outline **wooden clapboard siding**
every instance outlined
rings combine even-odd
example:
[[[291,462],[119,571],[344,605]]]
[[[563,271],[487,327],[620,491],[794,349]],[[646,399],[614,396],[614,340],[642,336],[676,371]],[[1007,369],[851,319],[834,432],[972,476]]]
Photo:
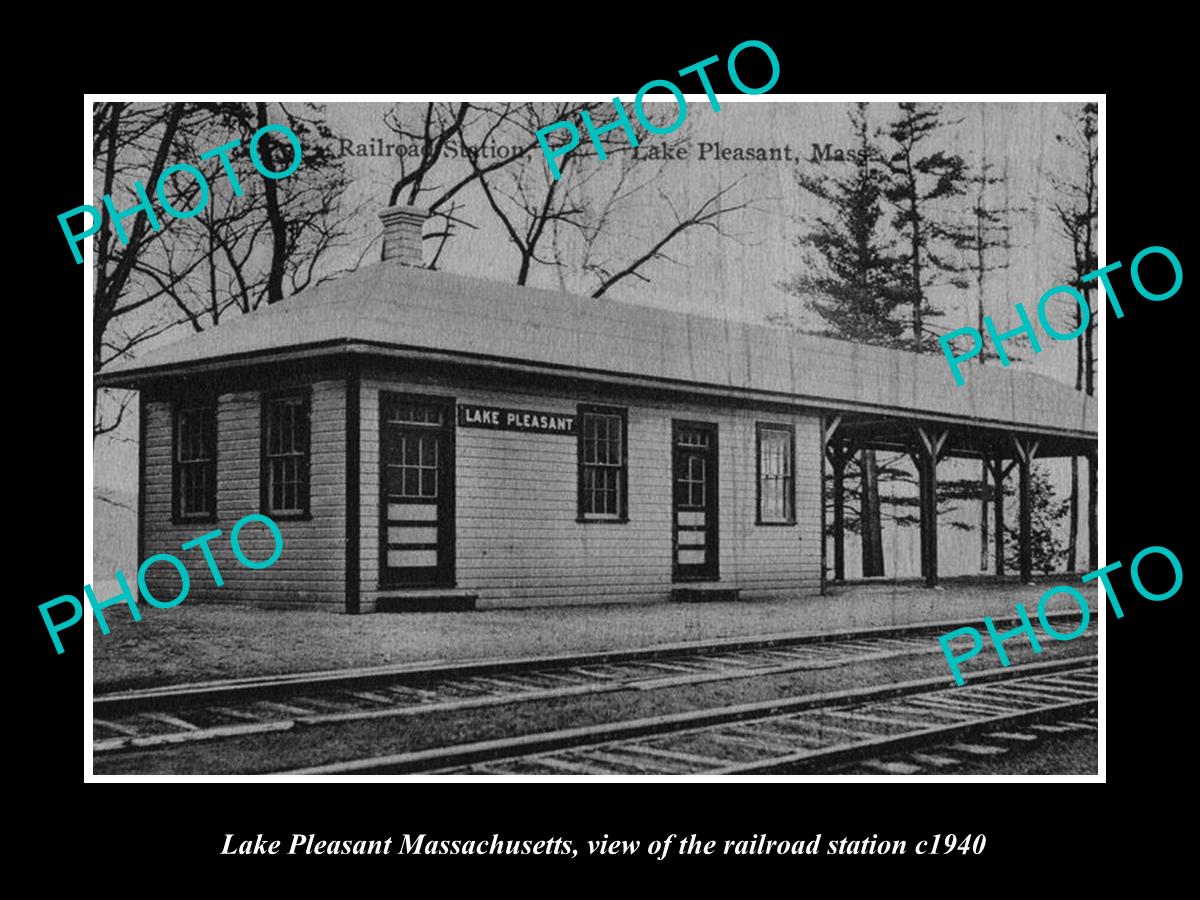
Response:
[[[577,522],[577,437],[461,427],[456,430],[456,587],[476,593],[485,606],[663,601],[672,588],[672,418],[716,422],[719,430],[721,584],[740,587],[747,598],[817,593],[820,579],[820,435],[817,415],[766,413],[703,404],[621,399],[601,394],[534,390],[495,390],[473,385],[395,380],[375,374],[362,382],[361,587],[364,610],[372,608],[379,595],[379,391],[454,398],[458,403],[504,406],[575,416],[578,402],[622,406],[628,409],[628,523]],[[756,422],[791,424],[796,429],[797,521],[793,526],[756,526]]]
[[[380,419],[380,383],[363,377],[360,384],[360,547],[360,609],[365,612],[372,611],[379,595],[380,569],[380,441],[379,425]],[[389,384],[383,384],[386,390],[398,389]]]
[[[172,415],[170,402],[154,401],[146,403],[144,511],[144,556],[170,552],[185,561],[191,578],[190,599],[220,602],[253,601],[269,603],[332,603],[341,609],[345,601],[345,393],[342,381],[320,381],[311,385],[311,519],[278,521],[285,545],[280,559],[268,569],[250,570],[236,562],[228,538],[234,524],[246,514],[261,513],[261,394],[257,391],[222,394],[217,401],[217,522],[209,524],[171,524],[171,493]],[[272,553],[274,539],[263,524],[251,522],[238,533],[243,553],[252,560],[264,560]],[[217,588],[199,550],[181,551],[180,545],[216,528],[223,533],[209,544],[225,584]],[[168,564],[158,564],[150,570],[147,581],[152,593],[170,600],[178,592],[178,577]]]

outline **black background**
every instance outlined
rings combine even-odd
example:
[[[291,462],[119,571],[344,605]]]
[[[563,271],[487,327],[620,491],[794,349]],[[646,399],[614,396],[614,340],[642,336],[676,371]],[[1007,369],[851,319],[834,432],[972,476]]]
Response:
[[[122,880],[151,866],[184,866],[182,885],[235,884],[251,865],[274,880],[302,885],[318,869],[348,886],[418,889],[412,877],[429,877],[440,889],[578,890],[577,873],[590,869],[622,886],[624,874],[656,870],[677,887],[694,878],[713,889],[718,870],[744,890],[796,890],[801,883],[772,879],[817,870],[845,885],[866,875],[872,883],[908,871],[932,887],[966,892],[981,884],[1010,880],[1017,889],[1036,889],[1021,873],[1032,866],[1056,868],[1066,885],[1103,858],[1112,842],[1165,855],[1173,832],[1156,817],[1170,814],[1171,798],[1185,782],[1189,728],[1187,588],[1161,604],[1139,599],[1128,581],[1128,562],[1143,546],[1169,546],[1190,572],[1182,512],[1195,500],[1188,466],[1195,382],[1185,374],[1192,332],[1185,321],[1187,287],[1162,304],[1142,300],[1128,283],[1128,261],[1146,245],[1169,246],[1188,270],[1183,230],[1185,161],[1172,149],[1182,109],[1158,89],[1108,94],[1105,128],[1107,259],[1126,263],[1113,279],[1127,315],[1107,318],[1107,559],[1126,562],[1113,579],[1127,614],[1119,621],[1107,613],[1107,786],[1046,783],[866,784],[496,784],[296,785],[83,784],[82,627],[62,634],[67,653],[56,657],[36,608],[44,600],[81,590],[80,453],[90,442],[74,418],[87,398],[72,330],[83,275],[67,248],[54,216],[82,202],[80,148],[83,95],[63,86],[57,97],[28,107],[41,139],[27,147],[28,199],[8,211],[33,231],[8,247],[10,270],[19,277],[8,302],[22,311],[10,331],[8,469],[15,478],[14,594],[25,650],[8,690],[29,708],[7,735],[18,756],[9,768],[29,794],[9,816],[29,830],[30,844],[49,854],[78,843],[93,876]],[[776,49],[783,75],[772,92],[846,91],[845,69],[813,60],[814,35],[791,29],[723,26],[704,40],[596,31],[587,41],[568,30],[549,42],[509,34],[503,50],[439,46],[420,57],[421,41],[409,36],[395,46],[302,60],[294,66],[262,65],[250,35],[241,79],[164,74],[160,82],[140,72],[136,85],[114,72],[88,84],[96,90],[217,91],[363,91],[602,91],[629,100],[641,85],[755,36]],[[280,857],[254,860],[217,856],[226,832],[286,840],[295,831],[348,840],[425,832],[436,837],[573,838],[578,846],[601,835],[647,841],[669,834],[741,839],[766,831],[771,838],[860,837],[918,840],[941,832],[988,834],[984,857],[672,857],[668,862],[599,858]],[[858,90],[1020,90],[1008,80],[966,84],[954,70],[894,84],[894,70],[857,71]],[[1059,90],[1093,90],[1112,81],[1099,71]],[[738,61],[746,84],[762,84],[751,50]],[[717,92],[731,92],[722,64],[709,70]],[[987,44],[977,51],[1001,64],[1012,57]],[[520,882],[488,881],[521,870]]]

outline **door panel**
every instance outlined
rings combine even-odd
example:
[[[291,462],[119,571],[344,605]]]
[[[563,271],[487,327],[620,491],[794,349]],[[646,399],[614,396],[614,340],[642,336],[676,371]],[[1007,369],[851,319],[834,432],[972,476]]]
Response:
[[[715,424],[674,421],[673,426],[673,577],[675,581],[719,579],[717,428]]]
[[[381,581],[383,586],[442,586],[454,583],[454,400],[418,397],[384,392],[380,396],[381,498]]]

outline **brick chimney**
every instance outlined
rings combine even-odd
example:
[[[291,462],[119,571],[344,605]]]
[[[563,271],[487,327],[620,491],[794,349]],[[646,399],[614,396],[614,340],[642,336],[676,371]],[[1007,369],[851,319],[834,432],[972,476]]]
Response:
[[[384,225],[382,260],[391,261],[418,268],[423,265],[422,234],[423,225],[429,215],[427,211],[414,206],[398,205],[381,210],[378,214]]]

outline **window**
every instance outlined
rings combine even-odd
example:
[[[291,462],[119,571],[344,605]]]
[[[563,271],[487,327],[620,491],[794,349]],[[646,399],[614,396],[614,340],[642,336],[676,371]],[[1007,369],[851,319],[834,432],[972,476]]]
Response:
[[[698,452],[686,454],[676,465],[676,508],[705,508],[708,473],[708,451],[710,447],[710,430],[683,426],[678,426],[675,438],[675,447],[684,451],[693,450]]]
[[[443,412],[439,406],[392,402],[385,406],[384,415],[387,492],[389,496],[416,499],[437,499],[439,495],[438,479],[443,427]]]
[[[310,404],[309,392],[265,396],[263,403],[263,442],[262,499],[263,511],[270,515],[303,517],[309,515],[309,460],[310,438],[309,418]]]
[[[626,413],[625,409],[582,406],[578,410],[579,432],[579,521],[607,520],[612,521],[627,521],[627,504]]]
[[[212,403],[179,404],[176,408],[174,428],[173,479],[174,491],[173,514],[176,521],[213,520],[216,516],[216,406]]]
[[[794,428],[789,425],[775,425],[758,423],[757,428],[758,460],[758,524],[795,524],[794,439]]]

